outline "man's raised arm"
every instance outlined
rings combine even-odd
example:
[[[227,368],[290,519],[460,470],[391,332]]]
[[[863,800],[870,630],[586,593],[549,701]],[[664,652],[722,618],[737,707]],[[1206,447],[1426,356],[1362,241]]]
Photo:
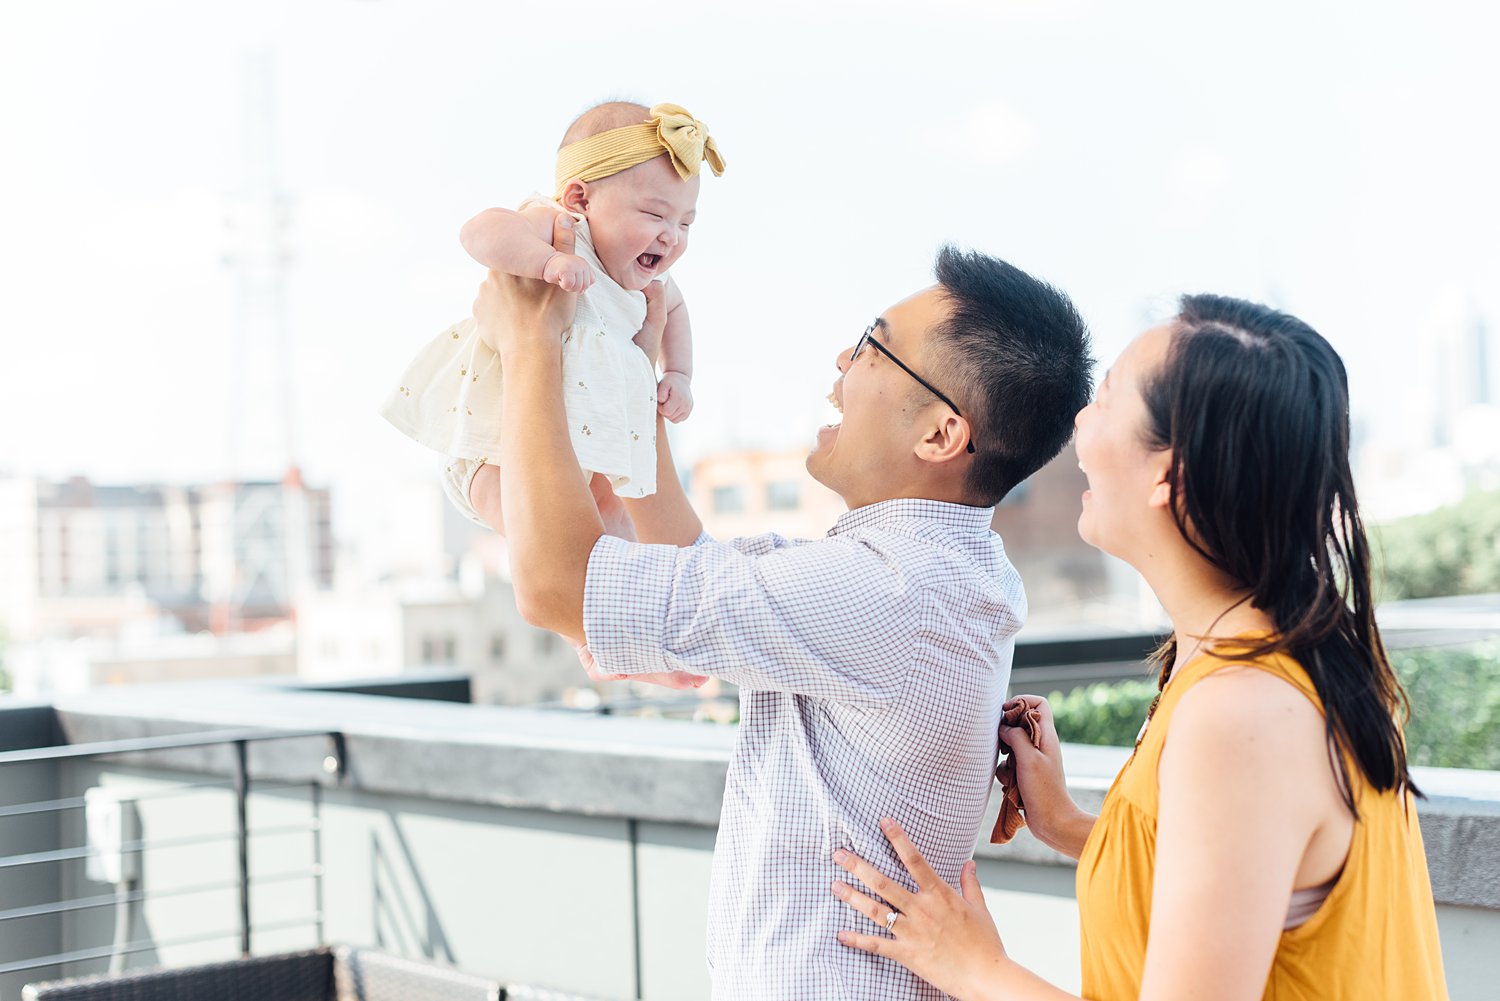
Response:
[[[605,530],[568,435],[562,395],[562,331],[572,324],[577,297],[552,285],[491,270],[474,304],[475,321],[493,338],[501,358],[503,442],[500,459],[500,492],[517,605],[527,622],[554,631],[580,645],[583,641],[583,594],[589,554]],[[570,254],[573,249],[572,217],[558,214],[557,249]],[[494,481],[479,484],[480,493]]]
[[[673,461],[667,434],[668,421],[658,414],[656,434],[657,463],[656,493],[646,498],[624,500],[624,506],[634,525],[638,540],[644,543],[670,544],[681,547],[693,545],[703,532],[702,522],[694,510],[683,488]]]
[[[668,422],[658,413],[655,438],[657,463],[655,494],[639,499],[623,499],[623,507],[633,524],[637,539],[643,543],[675,545],[681,547],[693,545],[702,533],[702,525],[681,486],[669,446],[667,434]],[[655,366],[661,354],[669,318],[674,307],[682,310],[681,295],[673,285],[654,282],[644,290],[647,304],[646,318],[634,341]]]

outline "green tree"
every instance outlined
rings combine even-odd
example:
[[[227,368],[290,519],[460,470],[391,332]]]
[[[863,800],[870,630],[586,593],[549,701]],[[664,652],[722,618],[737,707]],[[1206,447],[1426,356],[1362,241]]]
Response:
[[[1462,501],[1427,514],[1404,518],[1372,529],[1378,585],[1378,600],[1500,592],[1500,491],[1485,491],[1468,494]]]

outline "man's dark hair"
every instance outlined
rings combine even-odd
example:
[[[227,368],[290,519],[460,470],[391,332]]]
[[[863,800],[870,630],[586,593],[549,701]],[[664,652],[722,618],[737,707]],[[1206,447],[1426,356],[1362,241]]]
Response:
[[[939,250],[935,266],[936,278],[951,307],[951,315],[932,329],[924,356],[932,368],[934,382],[955,398],[970,424],[975,453],[966,487],[977,504],[996,505],[1010,490],[1059,454],[1072,435],[1074,415],[1090,401],[1092,389],[1091,338],[1069,296],[1000,259],[947,245]]]

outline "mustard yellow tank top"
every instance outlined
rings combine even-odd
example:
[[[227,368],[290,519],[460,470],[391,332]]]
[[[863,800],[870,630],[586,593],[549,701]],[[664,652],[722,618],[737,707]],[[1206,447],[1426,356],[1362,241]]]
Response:
[[[1376,793],[1350,760],[1348,769],[1359,814],[1345,866],[1321,907],[1305,923],[1282,933],[1263,994],[1266,1001],[1329,1001],[1335,999],[1399,998],[1408,1001],[1447,998],[1433,902],[1421,834],[1411,794]],[[1080,910],[1083,996],[1091,1001],[1136,1001],[1141,986],[1151,914],[1158,804],[1157,768],[1176,704],[1193,685],[1230,663],[1205,654],[1187,662],[1169,684],[1138,748],[1115,779],[1080,857],[1075,886]],[[1247,664],[1278,676],[1299,689],[1322,711],[1322,704],[1305,670],[1291,657],[1273,655]]]

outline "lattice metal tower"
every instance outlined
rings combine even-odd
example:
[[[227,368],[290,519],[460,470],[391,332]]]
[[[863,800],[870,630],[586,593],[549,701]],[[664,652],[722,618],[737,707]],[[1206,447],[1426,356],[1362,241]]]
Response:
[[[210,583],[213,626],[219,632],[237,632],[248,618],[266,618],[279,607],[289,612],[305,563],[305,509],[294,444],[294,403],[287,295],[290,254],[291,201],[279,180],[275,65],[269,48],[246,52],[240,70],[240,174],[236,188],[225,201],[230,248],[224,260],[234,279],[234,319],[230,325],[229,432],[226,455],[229,481],[223,487],[222,524],[214,535],[224,573]]]

